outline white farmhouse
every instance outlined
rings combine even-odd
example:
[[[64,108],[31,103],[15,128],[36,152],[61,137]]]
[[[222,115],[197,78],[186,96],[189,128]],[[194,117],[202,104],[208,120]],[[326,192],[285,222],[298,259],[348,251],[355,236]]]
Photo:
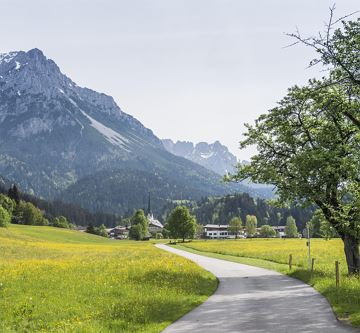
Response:
[[[272,228],[277,232],[279,237],[281,238],[285,237],[285,226],[273,226]]]
[[[214,239],[224,239],[228,238],[229,234],[228,229],[229,226],[227,225],[213,224],[208,224],[204,226],[204,234],[205,238]]]

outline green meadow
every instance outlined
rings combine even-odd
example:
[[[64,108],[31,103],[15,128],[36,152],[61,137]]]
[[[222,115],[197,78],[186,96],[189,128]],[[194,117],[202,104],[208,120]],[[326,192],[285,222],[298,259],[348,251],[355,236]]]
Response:
[[[0,228],[0,332],[14,332],[159,332],[172,322],[204,301],[216,290],[217,283],[216,278],[189,261],[156,248],[149,242],[114,241],[76,231],[47,227],[12,225],[8,228]]]

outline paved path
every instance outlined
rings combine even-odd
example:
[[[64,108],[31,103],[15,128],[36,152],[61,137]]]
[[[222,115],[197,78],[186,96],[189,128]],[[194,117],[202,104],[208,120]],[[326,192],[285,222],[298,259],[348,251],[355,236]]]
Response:
[[[273,271],[203,256],[172,248],[158,243],[158,248],[180,255],[193,261],[218,277],[220,283],[218,289],[207,301],[166,328],[162,333],[233,333],[237,332],[246,333],[294,333],[298,332],[307,333],[332,333],[359,332],[359,331],[345,326],[337,321],[327,300],[311,287],[297,280]]]

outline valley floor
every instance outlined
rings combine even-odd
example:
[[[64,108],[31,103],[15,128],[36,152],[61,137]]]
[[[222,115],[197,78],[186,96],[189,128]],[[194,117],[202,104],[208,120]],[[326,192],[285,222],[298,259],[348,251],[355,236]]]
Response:
[[[82,332],[86,333],[109,332],[159,332],[172,322],[206,300],[216,290],[217,282],[214,276],[187,260],[155,248],[150,242],[113,241],[84,233],[57,228],[11,225],[8,229],[0,228],[0,332]]]

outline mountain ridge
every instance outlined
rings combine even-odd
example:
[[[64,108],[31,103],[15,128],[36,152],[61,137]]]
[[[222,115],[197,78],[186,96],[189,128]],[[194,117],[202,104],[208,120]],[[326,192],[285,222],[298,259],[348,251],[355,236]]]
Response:
[[[235,170],[237,162],[236,156],[231,153],[226,146],[222,145],[218,140],[211,144],[204,142],[200,142],[195,144],[189,141],[181,141],[179,140],[175,142],[170,139],[163,139],[162,142],[166,150],[167,150],[175,155],[183,157],[203,166],[210,170],[211,170],[222,176],[228,173],[233,173]]]
[[[13,182],[18,183],[23,190],[41,197],[52,199],[59,197],[66,201],[66,190],[82,179],[106,170],[119,170],[125,174],[130,169],[157,175],[168,180],[164,186],[180,186],[177,192],[178,196],[191,196],[192,192],[202,195],[220,195],[247,190],[245,186],[230,184],[222,184],[220,176],[197,164],[168,152],[159,138],[136,119],[121,110],[112,97],[89,89],[80,87],[62,72],[53,60],[49,59],[38,49],[33,49],[27,52],[21,51],[0,55],[0,130],[2,134],[0,138],[0,173]],[[97,191],[94,187],[88,191]],[[111,178],[110,172],[107,177]]]

